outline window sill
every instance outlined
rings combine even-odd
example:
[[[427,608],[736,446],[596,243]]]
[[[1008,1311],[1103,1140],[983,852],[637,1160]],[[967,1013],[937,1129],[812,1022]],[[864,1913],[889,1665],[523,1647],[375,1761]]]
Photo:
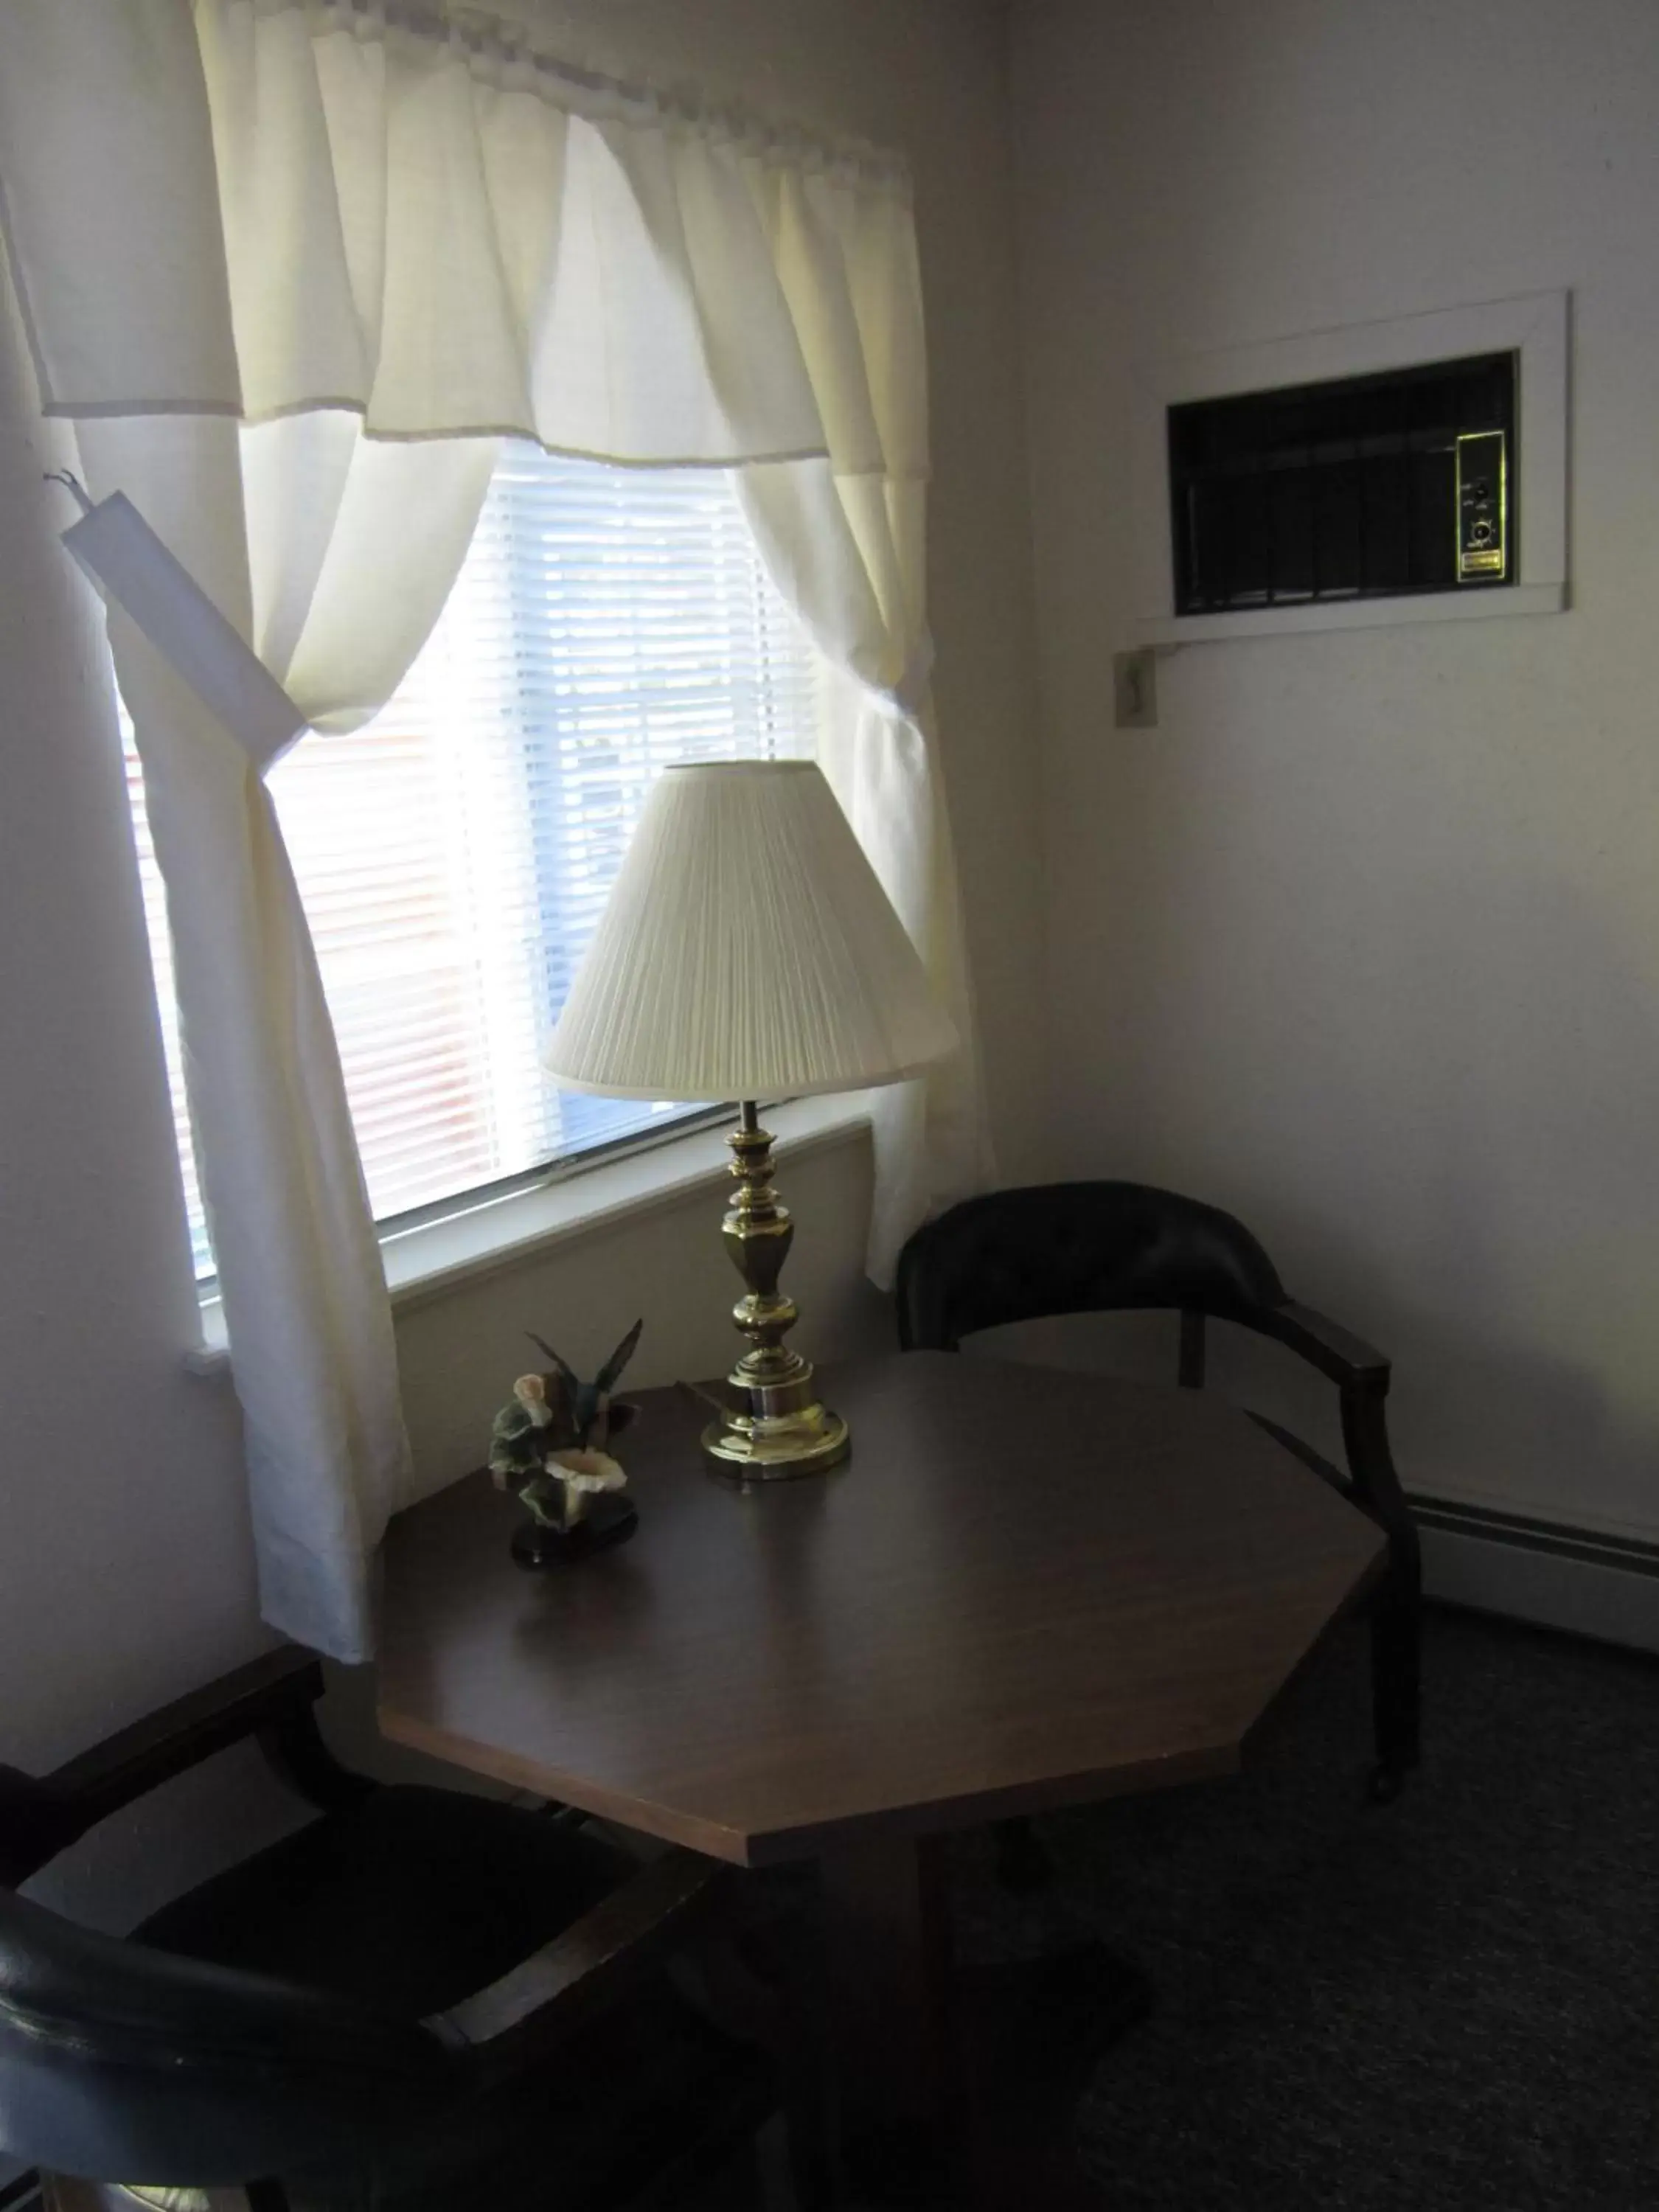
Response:
[[[532,1262],[556,1245],[672,1203],[690,1192],[716,1191],[726,1183],[730,1157],[722,1128],[696,1130],[678,1139],[386,1237],[381,1242],[389,1293],[394,1312],[430,1301],[471,1280]],[[776,1136],[781,1163],[851,1139],[869,1126],[869,1110],[863,1093],[811,1097],[766,1110],[765,1122]],[[231,1360],[221,1301],[216,1297],[202,1301],[202,1343],[185,1355],[190,1370],[203,1376],[229,1374]]]

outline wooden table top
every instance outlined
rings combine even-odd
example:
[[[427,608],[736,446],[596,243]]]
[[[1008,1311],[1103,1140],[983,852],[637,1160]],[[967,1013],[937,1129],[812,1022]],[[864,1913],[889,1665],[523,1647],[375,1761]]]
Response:
[[[641,1393],[642,1417],[622,1443],[641,1526],[631,1543],[573,1566],[527,1575],[507,1555],[520,1508],[476,1475],[396,1517],[386,1544],[379,1719],[388,1738],[741,1865],[809,1855],[880,1829],[919,1832],[1233,1771],[1249,1732],[1336,1614],[1381,1565],[1380,1532],[1233,1408],[1197,1394],[945,1353],[918,1352],[846,1366],[825,1375],[825,1398],[850,1420],[853,1457],[834,1472],[740,1492],[705,1474],[696,1443],[705,1413],[680,1392]]]

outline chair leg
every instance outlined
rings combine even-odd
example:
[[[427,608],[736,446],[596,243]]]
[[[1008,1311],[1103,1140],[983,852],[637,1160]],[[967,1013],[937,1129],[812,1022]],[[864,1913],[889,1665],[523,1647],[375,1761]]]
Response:
[[[1395,1468],[1387,1433],[1383,1393],[1387,1387],[1368,1377],[1364,1384],[1343,1389],[1343,1430],[1356,1503],[1382,1527],[1391,1547],[1387,1577],[1373,1607],[1371,1636],[1374,1721],[1377,1757],[1370,1790],[1374,1802],[1390,1802],[1398,1794],[1407,1772],[1419,1765],[1420,1755],[1420,1655],[1422,1607],[1420,1540]]]
[[[1420,1756],[1420,1597],[1415,1590],[1397,1594],[1385,1589],[1371,1618],[1371,1652],[1374,1721],[1377,1759],[1370,1790],[1374,1802],[1389,1802],[1398,1795],[1407,1772],[1419,1765]]]

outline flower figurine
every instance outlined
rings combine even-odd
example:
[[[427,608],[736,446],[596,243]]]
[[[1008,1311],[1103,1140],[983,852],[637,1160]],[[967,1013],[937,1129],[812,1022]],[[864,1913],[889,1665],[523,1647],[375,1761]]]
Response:
[[[566,1532],[586,1516],[592,1497],[623,1489],[627,1478],[623,1467],[607,1454],[592,1449],[568,1449],[548,1455],[544,1479],[552,1497],[543,1494],[539,1483],[533,1482],[519,1492],[536,1518]]]
[[[630,1535],[638,1518],[631,1504],[616,1496],[627,1484],[623,1468],[605,1448],[632,1420],[636,1408],[613,1401],[612,1390],[638,1341],[643,1323],[636,1322],[591,1383],[582,1382],[554,1349],[538,1336],[532,1339],[553,1363],[550,1371],[518,1377],[510,1402],[497,1413],[492,1425],[489,1467],[496,1487],[514,1491],[532,1517],[514,1540],[514,1552],[521,1565],[542,1567],[556,1559],[576,1557]]]

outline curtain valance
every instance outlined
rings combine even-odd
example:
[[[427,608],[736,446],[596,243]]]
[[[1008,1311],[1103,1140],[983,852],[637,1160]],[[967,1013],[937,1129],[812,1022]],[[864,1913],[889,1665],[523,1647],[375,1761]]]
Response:
[[[902,169],[582,78],[537,58],[522,34],[421,31],[395,9],[276,0],[198,0],[192,12],[143,3],[100,27],[74,58],[76,76],[106,75],[112,96],[94,133],[66,132],[50,100],[7,119],[22,139],[8,175],[10,224],[47,412],[76,417],[159,412],[222,413],[252,423],[319,407],[348,410],[378,439],[520,434],[559,450],[662,465],[828,457],[838,474],[925,475],[927,434],[921,387],[907,370],[921,343],[910,213]]]

